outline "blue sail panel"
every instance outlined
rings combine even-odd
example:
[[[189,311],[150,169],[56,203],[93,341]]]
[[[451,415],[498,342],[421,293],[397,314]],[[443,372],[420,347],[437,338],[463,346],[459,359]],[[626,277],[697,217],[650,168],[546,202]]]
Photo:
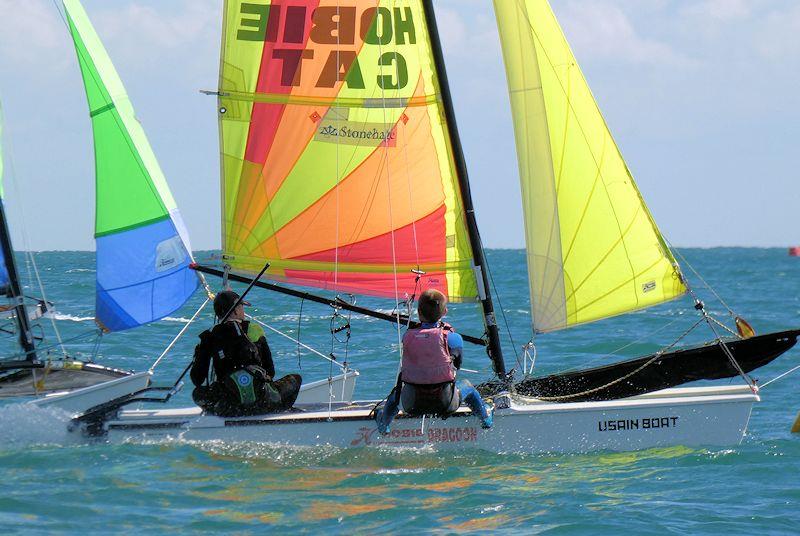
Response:
[[[7,267],[6,266],[6,260],[4,254],[0,248],[0,289],[6,288],[10,283],[10,281]]]
[[[163,318],[181,307],[197,289],[198,279],[189,266],[192,260],[170,217],[161,221],[133,229],[97,238],[97,290],[96,317],[99,325],[109,331],[121,331]]]
[[[5,289],[9,286],[10,282],[9,272],[4,254],[2,248],[0,248],[0,289]],[[0,210],[4,211],[4,204],[1,198],[0,201]],[[15,259],[8,259],[9,262],[13,262]],[[0,166],[0,172],[3,170]]]

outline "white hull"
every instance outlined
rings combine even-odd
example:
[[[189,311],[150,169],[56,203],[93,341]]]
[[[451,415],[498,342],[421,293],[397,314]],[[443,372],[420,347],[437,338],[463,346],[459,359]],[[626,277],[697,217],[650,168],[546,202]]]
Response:
[[[398,417],[393,424],[391,434],[384,436],[377,433],[374,421],[368,418],[370,403],[356,404],[329,412],[324,409],[251,417],[225,418],[205,415],[197,408],[122,411],[117,418],[104,424],[108,440],[115,442],[133,439],[151,439],[220,440],[232,442],[259,442],[300,446],[331,445],[344,448],[365,446],[434,447],[438,449],[481,449],[497,452],[539,453],[552,452],[626,451],[675,445],[696,446],[727,446],[739,444],[745,434],[753,404],[760,398],[746,387],[697,387],[670,389],[625,400],[560,404],[533,401],[525,403],[512,402],[508,408],[496,410],[494,427],[490,430],[481,429],[477,419],[463,410],[446,420]]]
[[[149,386],[152,375],[151,371],[133,374],[83,388],[67,391],[53,392],[28,403],[42,407],[55,407],[74,414],[82,413],[90,408],[145,389]]]
[[[84,388],[67,391],[53,392],[28,403],[42,407],[56,407],[72,414],[80,414],[91,408],[140,391],[148,387],[152,376],[152,372],[142,372],[119,378]],[[351,402],[359,373],[353,369],[344,374],[332,377],[330,382],[326,379],[302,385],[296,404],[309,405],[327,403],[332,392],[335,402]]]
[[[331,377],[330,384],[328,379],[321,380],[302,385],[296,401],[296,405],[304,405],[327,404],[332,395],[333,402],[352,402],[357,378],[360,374],[354,370],[349,370],[344,374]]]

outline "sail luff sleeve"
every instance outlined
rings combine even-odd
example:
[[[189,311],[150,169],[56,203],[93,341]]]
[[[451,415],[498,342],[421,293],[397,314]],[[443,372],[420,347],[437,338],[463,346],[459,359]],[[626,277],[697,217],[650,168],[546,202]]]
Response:
[[[472,267],[472,256],[453,157],[449,143],[429,35],[421,0],[363,1],[354,0],[281,2],[228,0],[225,4],[219,104],[223,174],[223,252],[234,269],[252,274],[270,261],[269,279],[342,292],[395,298],[395,280],[400,298],[431,287],[444,291],[453,301],[477,300],[477,286]],[[425,272],[419,281],[413,270]]]
[[[529,275],[534,328],[539,332],[552,331],[644,308],[673,299],[685,292],[679,268],[647,208],[547,0],[494,1],[509,86],[525,214]]]
[[[160,167],[117,73],[106,51],[79,0],[64,0],[64,5],[85,86],[94,136],[95,149],[97,282],[96,319],[101,328],[111,331],[124,330],[163,318],[183,305],[198,287],[197,277],[189,267],[192,257],[185,227]]]

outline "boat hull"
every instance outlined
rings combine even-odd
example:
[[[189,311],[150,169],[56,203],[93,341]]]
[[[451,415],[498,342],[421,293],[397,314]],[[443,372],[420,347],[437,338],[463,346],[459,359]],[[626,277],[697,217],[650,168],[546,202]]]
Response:
[[[86,411],[91,408],[122,397],[130,395],[148,388],[153,372],[131,373],[125,376],[79,389],[57,392],[53,392],[29,402],[29,404],[41,407],[55,407],[72,414],[78,414]]]
[[[44,364],[37,368],[21,368],[21,370],[7,372],[0,377],[0,398],[10,398],[48,395],[87,388],[130,376],[131,372],[121,370],[92,363],[86,363],[75,361],[57,361],[52,363]]]
[[[124,411],[104,424],[102,430],[108,440],[114,442],[142,439],[220,440],[230,442],[255,442],[294,446],[379,447],[383,446],[445,449],[479,449],[496,452],[541,453],[553,452],[564,453],[600,451],[625,451],[680,445],[693,447],[738,445],[745,434],[753,405],[760,398],[747,387],[698,387],[666,390],[620,401],[571,403],[567,404],[544,403],[534,400],[511,400],[508,407],[496,410],[494,427],[490,430],[481,429],[478,420],[464,409],[450,419],[397,417],[388,436],[379,434],[370,415],[371,403],[362,403],[328,412],[322,409],[255,417],[227,418],[205,415],[197,408]]]
[[[692,381],[724,379],[739,376],[739,371],[732,364],[727,354],[718,343],[714,342],[702,346],[667,352],[661,355],[652,355],[599,367],[536,378],[526,378],[515,385],[516,391],[524,395],[557,402],[599,401],[621,399],[678,386]],[[726,346],[744,372],[748,373],[769,363],[793,347],[797,342],[800,330],[791,330],[725,342]],[[489,382],[478,387],[484,395],[490,395],[505,387],[498,382]]]

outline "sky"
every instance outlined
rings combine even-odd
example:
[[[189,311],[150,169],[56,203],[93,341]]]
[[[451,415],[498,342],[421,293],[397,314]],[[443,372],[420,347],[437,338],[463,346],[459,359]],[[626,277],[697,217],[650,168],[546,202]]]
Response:
[[[797,161],[800,156],[800,2],[790,0],[551,0],[552,6],[654,218],[669,242],[682,247],[745,246],[786,246],[800,243],[800,184]],[[0,99],[5,113],[6,199],[16,248],[38,250],[93,250],[94,170],[91,128],[73,46],[53,0],[0,0]],[[201,95],[200,89],[216,89],[222,0],[84,0],[84,4],[123,80],[183,214],[196,251],[220,248],[218,132],[214,98]],[[524,237],[513,131],[497,30],[490,0],[435,0],[447,69],[483,242],[489,248],[524,248]]]

